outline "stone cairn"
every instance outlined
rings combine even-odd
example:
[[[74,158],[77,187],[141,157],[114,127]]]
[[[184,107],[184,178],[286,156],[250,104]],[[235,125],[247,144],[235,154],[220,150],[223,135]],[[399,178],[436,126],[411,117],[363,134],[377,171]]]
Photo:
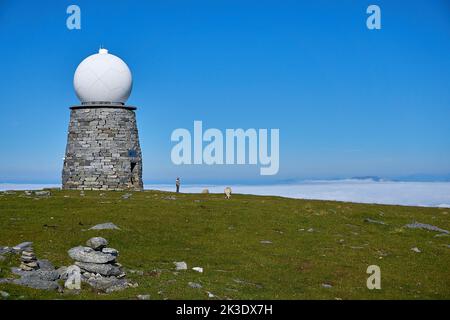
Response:
[[[22,251],[20,259],[21,263],[19,268],[24,271],[30,271],[39,269],[39,266],[37,262],[37,259],[33,251],[32,247],[29,247]]]
[[[81,281],[86,283],[94,288],[108,293],[111,292],[124,289],[128,287],[135,287],[138,285],[129,283],[125,278],[126,274],[122,269],[122,265],[116,261],[119,253],[116,249],[107,247],[108,241],[101,237],[95,237],[90,239],[86,242],[86,246],[80,246],[72,248],[68,252],[69,256],[75,261],[75,266],[79,267],[81,274]]]

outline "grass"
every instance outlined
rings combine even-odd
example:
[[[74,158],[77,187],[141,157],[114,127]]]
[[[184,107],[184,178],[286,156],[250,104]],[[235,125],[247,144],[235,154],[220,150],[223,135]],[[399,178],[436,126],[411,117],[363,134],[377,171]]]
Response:
[[[112,246],[120,251],[119,261],[128,269],[144,271],[144,275],[128,273],[128,278],[140,286],[109,294],[98,293],[85,284],[80,294],[49,292],[25,288],[10,284],[0,284],[0,290],[10,292],[10,299],[134,299],[139,294],[150,294],[152,299],[208,299],[207,291],[222,299],[450,299],[450,240],[449,236],[435,237],[436,232],[403,228],[405,224],[415,221],[432,224],[444,229],[450,230],[449,209],[345,203],[339,202],[302,200],[234,194],[229,201],[219,194],[176,194],[176,200],[167,199],[175,194],[155,191],[134,192],[129,200],[122,199],[123,192],[85,191],[84,197],[77,191],[53,190],[49,198],[26,197],[22,191],[11,194],[0,194],[0,246],[13,246],[24,241],[33,241],[36,255],[41,259],[48,259],[57,266],[73,264],[66,251],[72,247],[83,244],[92,236],[104,236]],[[381,267],[381,290],[368,290],[366,268],[374,264]],[[10,276],[9,267],[19,265],[19,256],[9,255],[0,265],[0,278]],[[105,222],[114,222],[121,230],[88,231],[89,226]],[[173,261],[187,261],[189,270],[175,273]],[[385,221],[386,225],[364,222],[365,218]],[[200,283],[204,288],[195,289],[188,286],[189,281]],[[198,273],[190,269],[196,266],[204,267],[204,273]],[[412,247],[418,247],[422,253],[412,252]],[[333,285],[324,289],[324,283]],[[260,241],[272,241],[266,245]]]

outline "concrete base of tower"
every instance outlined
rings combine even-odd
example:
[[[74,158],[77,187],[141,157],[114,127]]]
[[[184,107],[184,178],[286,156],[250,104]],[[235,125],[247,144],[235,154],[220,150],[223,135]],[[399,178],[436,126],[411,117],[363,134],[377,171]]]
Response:
[[[66,151],[62,175],[62,189],[91,190],[143,190],[142,171],[142,156],[139,141],[135,112],[136,107],[105,105],[84,105],[71,107],[71,111]]]

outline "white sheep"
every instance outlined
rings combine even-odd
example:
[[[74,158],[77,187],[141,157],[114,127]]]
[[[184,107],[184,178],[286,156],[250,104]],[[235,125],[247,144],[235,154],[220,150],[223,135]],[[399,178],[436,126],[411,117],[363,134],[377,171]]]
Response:
[[[227,199],[230,199],[232,191],[233,190],[229,187],[226,187],[224,190],[224,192],[226,196]]]

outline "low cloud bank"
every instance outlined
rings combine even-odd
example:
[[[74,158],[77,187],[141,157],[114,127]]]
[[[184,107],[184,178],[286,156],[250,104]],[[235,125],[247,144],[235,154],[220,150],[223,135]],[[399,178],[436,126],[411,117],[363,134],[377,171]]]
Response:
[[[422,206],[450,207],[450,182],[393,182],[385,181],[377,182],[369,180],[335,180],[331,181],[307,181],[302,183],[278,185],[231,185],[234,193],[261,195],[271,195],[302,199],[332,200],[352,202]],[[207,188],[214,193],[223,193],[225,186],[216,185],[212,186],[186,185],[181,188],[181,192],[192,193],[200,193],[202,189]],[[145,185],[145,189],[152,189],[168,191],[174,191],[174,186],[170,185]]]
[[[450,208],[450,182],[406,182],[382,181],[378,182],[371,180],[333,180],[309,181],[293,184],[271,185],[230,185],[234,193],[281,196],[290,198],[345,201],[350,202],[420,206],[443,207]],[[60,184],[20,184],[0,183],[0,191],[9,190],[36,190],[44,188],[51,188],[60,187]],[[200,193],[203,189],[208,188],[211,193],[223,193],[224,189],[227,185],[181,185],[181,191],[187,193]],[[161,184],[150,185],[145,185],[145,189],[149,189],[167,191],[175,191],[175,185]]]

